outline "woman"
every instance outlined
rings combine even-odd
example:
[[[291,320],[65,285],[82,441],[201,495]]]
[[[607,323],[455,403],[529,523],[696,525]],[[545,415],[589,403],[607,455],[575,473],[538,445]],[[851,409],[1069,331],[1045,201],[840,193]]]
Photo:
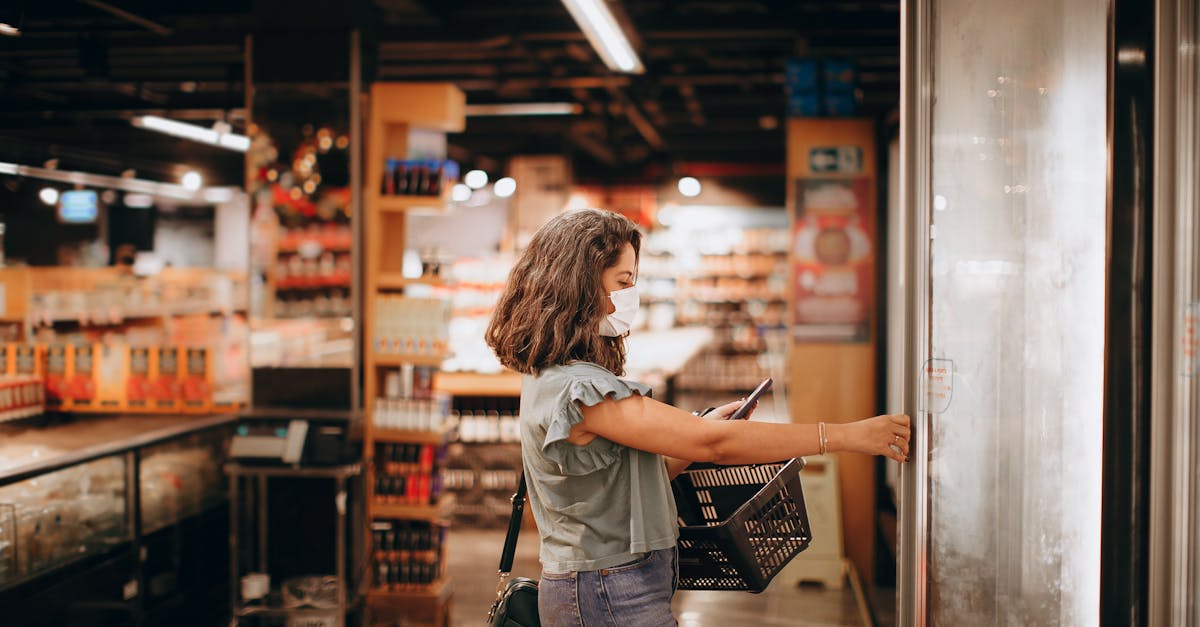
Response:
[[[833,450],[885,455],[902,462],[908,452],[909,424],[907,416],[880,416],[846,424],[781,424],[703,419],[650,398],[650,387],[622,379],[625,355],[623,341],[638,308],[636,288],[640,234],[634,223],[619,215],[599,210],[581,210],[558,215],[540,228],[512,270],[485,337],[503,365],[524,374],[520,410],[523,460],[530,505],[541,535],[539,609],[543,625],[606,625],[647,627],[676,624],[670,605],[677,581],[676,542],[679,527],[669,481],[695,460],[728,464],[764,463]],[[731,402],[712,414],[726,418],[739,404]]]

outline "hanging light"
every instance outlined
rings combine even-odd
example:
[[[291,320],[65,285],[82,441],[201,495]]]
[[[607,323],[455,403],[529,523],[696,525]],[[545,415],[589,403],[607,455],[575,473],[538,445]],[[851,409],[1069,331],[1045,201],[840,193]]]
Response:
[[[59,192],[56,188],[50,187],[43,187],[38,193],[39,199],[45,204],[51,206],[55,205],[57,203],[59,196]]]
[[[512,196],[516,189],[516,180],[510,177],[503,177],[495,182],[493,190],[497,197],[506,198]]]
[[[699,181],[693,177],[687,176],[679,179],[677,186],[680,193],[687,197],[696,197],[701,193],[702,187]]]
[[[458,183],[453,186],[451,192],[451,197],[454,202],[465,202],[471,198],[472,192],[471,188],[469,186],[462,183]]]
[[[488,176],[486,172],[478,169],[474,169],[466,173],[464,177],[464,182],[472,189],[481,189],[488,183]]]
[[[191,170],[184,174],[181,179],[181,183],[184,188],[190,191],[198,191],[203,185],[203,178],[198,172]]]

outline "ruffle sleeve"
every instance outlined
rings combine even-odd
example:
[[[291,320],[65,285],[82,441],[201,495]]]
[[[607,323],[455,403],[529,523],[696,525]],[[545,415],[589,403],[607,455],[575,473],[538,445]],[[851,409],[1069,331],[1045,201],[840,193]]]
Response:
[[[581,378],[573,380],[562,395],[547,427],[542,449],[545,457],[558,465],[560,472],[565,475],[574,476],[585,475],[610,466],[619,459],[622,446],[602,437],[597,437],[583,447],[566,441],[571,429],[582,420],[581,406],[593,406],[608,399],[619,401],[636,394],[650,397],[651,387],[611,376]]]

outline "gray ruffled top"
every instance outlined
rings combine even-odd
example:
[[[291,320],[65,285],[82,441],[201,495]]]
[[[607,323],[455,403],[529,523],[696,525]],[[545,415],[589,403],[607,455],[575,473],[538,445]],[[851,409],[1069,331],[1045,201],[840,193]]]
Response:
[[[528,486],[529,503],[541,537],[541,560],[544,572],[559,573],[604,569],[633,561],[646,552],[674,546],[678,533],[675,505],[662,456],[627,447],[598,436],[583,447],[566,441],[572,427],[582,421],[581,406],[593,406],[608,399],[621,400],[635,394],[650,395],[650,387],[621,379],[594,363],[577,362],[548,368],[538,376],[524,376],[520,410],[523,463]]]

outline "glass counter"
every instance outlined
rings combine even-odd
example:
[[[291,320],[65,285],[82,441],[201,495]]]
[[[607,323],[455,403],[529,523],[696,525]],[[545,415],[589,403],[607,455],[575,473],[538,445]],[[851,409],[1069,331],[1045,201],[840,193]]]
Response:
[[[225,444],[236,416],[114,416],[77,418],[56,425],[39,422],[0,426],[0,592],[30,581],[74,561],[111,552],[119,547],[136,548],[138,526],[143,536],[224,502],[222,467]],[[140,495],[141,511],[137,512],[131,496],[136,489]]]

